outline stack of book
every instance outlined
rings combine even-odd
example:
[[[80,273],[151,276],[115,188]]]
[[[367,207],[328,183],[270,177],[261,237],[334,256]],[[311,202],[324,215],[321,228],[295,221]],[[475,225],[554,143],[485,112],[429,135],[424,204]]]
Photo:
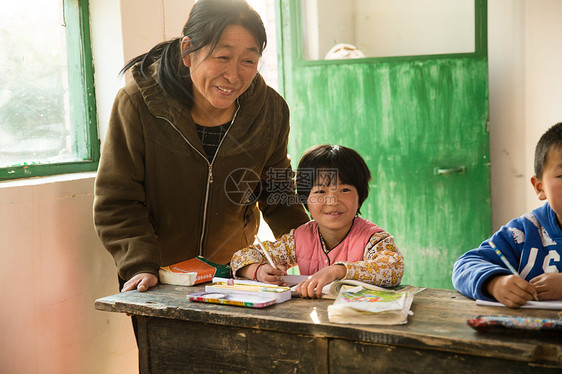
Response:
[[[349,280],[343,280],[332,284],[330,288],[330,294],[335,297],[334,303],[328,307],[328,317],[330,322],[349,324],[370,324],[387,325],[406,324],[408,316],[413,314],[410,309],[415,293],[422,291],[423,288],[408,286],[400,286],[392,289],[388,289],[357,281]]]
[[[196,256],[198,257],[168,266],[161,267],[159,271],[159,277],[160,283],[175,285],[188,286],[211,281],[215,277],[230,277],[230,267],[227,265],[216,264],[200,256]]]

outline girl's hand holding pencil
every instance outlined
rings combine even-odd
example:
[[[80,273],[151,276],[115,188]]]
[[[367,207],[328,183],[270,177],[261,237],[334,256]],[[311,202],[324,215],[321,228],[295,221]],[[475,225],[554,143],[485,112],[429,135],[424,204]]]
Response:
[[[262,242],[256,234],[255,238],[260,248],[262,253],[267,260],[267,264],[260,264],[256,267],[254,275],[254,279],[259,281],[284,286],[285,282],[281,277],[287,275],[286,269],[287,271],[288,266],[283,265],[275,264],[269,252],[263,242]]]
[[[269,283],[281,286],[286,286],[286,282],[281,278],[286,275],[286,266],[282,265],[277,265],[277,268],[273,268],[272,266],[267,263],[263,263],[258,265],[258,266],[254,280],[265,283]]]
[[[258,244],[261,249],[263,254],[267,260],[270,265],[274,268],[277,269],[277,268],[270,255],[268,251],[263,243],[256,234],[255,237],[255,238]]]

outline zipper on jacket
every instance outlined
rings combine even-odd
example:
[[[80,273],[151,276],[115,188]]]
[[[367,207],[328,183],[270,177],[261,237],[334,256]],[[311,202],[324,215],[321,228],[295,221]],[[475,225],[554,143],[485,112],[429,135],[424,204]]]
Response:
[[[199,255],[203,257],[203,243],[205,235],[206,227],[206,220],[207,216],[208,204],[210,192],[210,186],[213,182],[213,172],[212,167],[221,146],[228,134],[234,123],[240,108],[240,105],[237,98],[237,108],[234,114],[233,118],[229,127],[220,141],[212,161],[210,163],[206,156],[199,151],[184,135],[171,121],[164,117],[157,116],[155,117],[164,120],[170,124],[180,135],[188,145],[200,155],[205,161],[208,165],[208,170],[209,168],[205,191],[205,195],[203,211],[203,219],[202,226],[199,243]]]
[[[212,160],[209,164],[209,172],[206,192],[205,196],[205,200],[203,216],[203,222],[202,229],[200,237],[199,250],[199,255],[203,257],[203,243],[205,235],[206,229],[206,222],[208,206],[208,202],[210,193],[210,186],[213,182],[213,172],[212,168],[220,149],[222,145],[234,123],[238,113],[240,106],[237,99],[237,108],[231,121],[231,123],[218,145],[214,156]]]

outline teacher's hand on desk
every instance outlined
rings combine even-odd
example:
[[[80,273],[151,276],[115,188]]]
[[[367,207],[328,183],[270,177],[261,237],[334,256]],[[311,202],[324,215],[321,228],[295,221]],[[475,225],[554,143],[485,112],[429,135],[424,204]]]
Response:
[[[124,292],[136,289],[141,292],[145,292],[151,287],[155,286],[158,282],[158,278],[154,274],[148,273],[139,273],[134,276],[125,283],[121,291]]]

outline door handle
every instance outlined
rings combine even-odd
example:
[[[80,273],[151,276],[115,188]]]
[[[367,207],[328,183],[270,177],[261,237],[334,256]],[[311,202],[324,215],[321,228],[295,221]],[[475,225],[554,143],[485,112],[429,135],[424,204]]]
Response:
[[[464,166],[460,166],[458,167],[448,168],[440,167],[436,167],[434,170],[434,174],[437,175],[442,175],[461,174],[465,174],[466,172],[466,167]]]

